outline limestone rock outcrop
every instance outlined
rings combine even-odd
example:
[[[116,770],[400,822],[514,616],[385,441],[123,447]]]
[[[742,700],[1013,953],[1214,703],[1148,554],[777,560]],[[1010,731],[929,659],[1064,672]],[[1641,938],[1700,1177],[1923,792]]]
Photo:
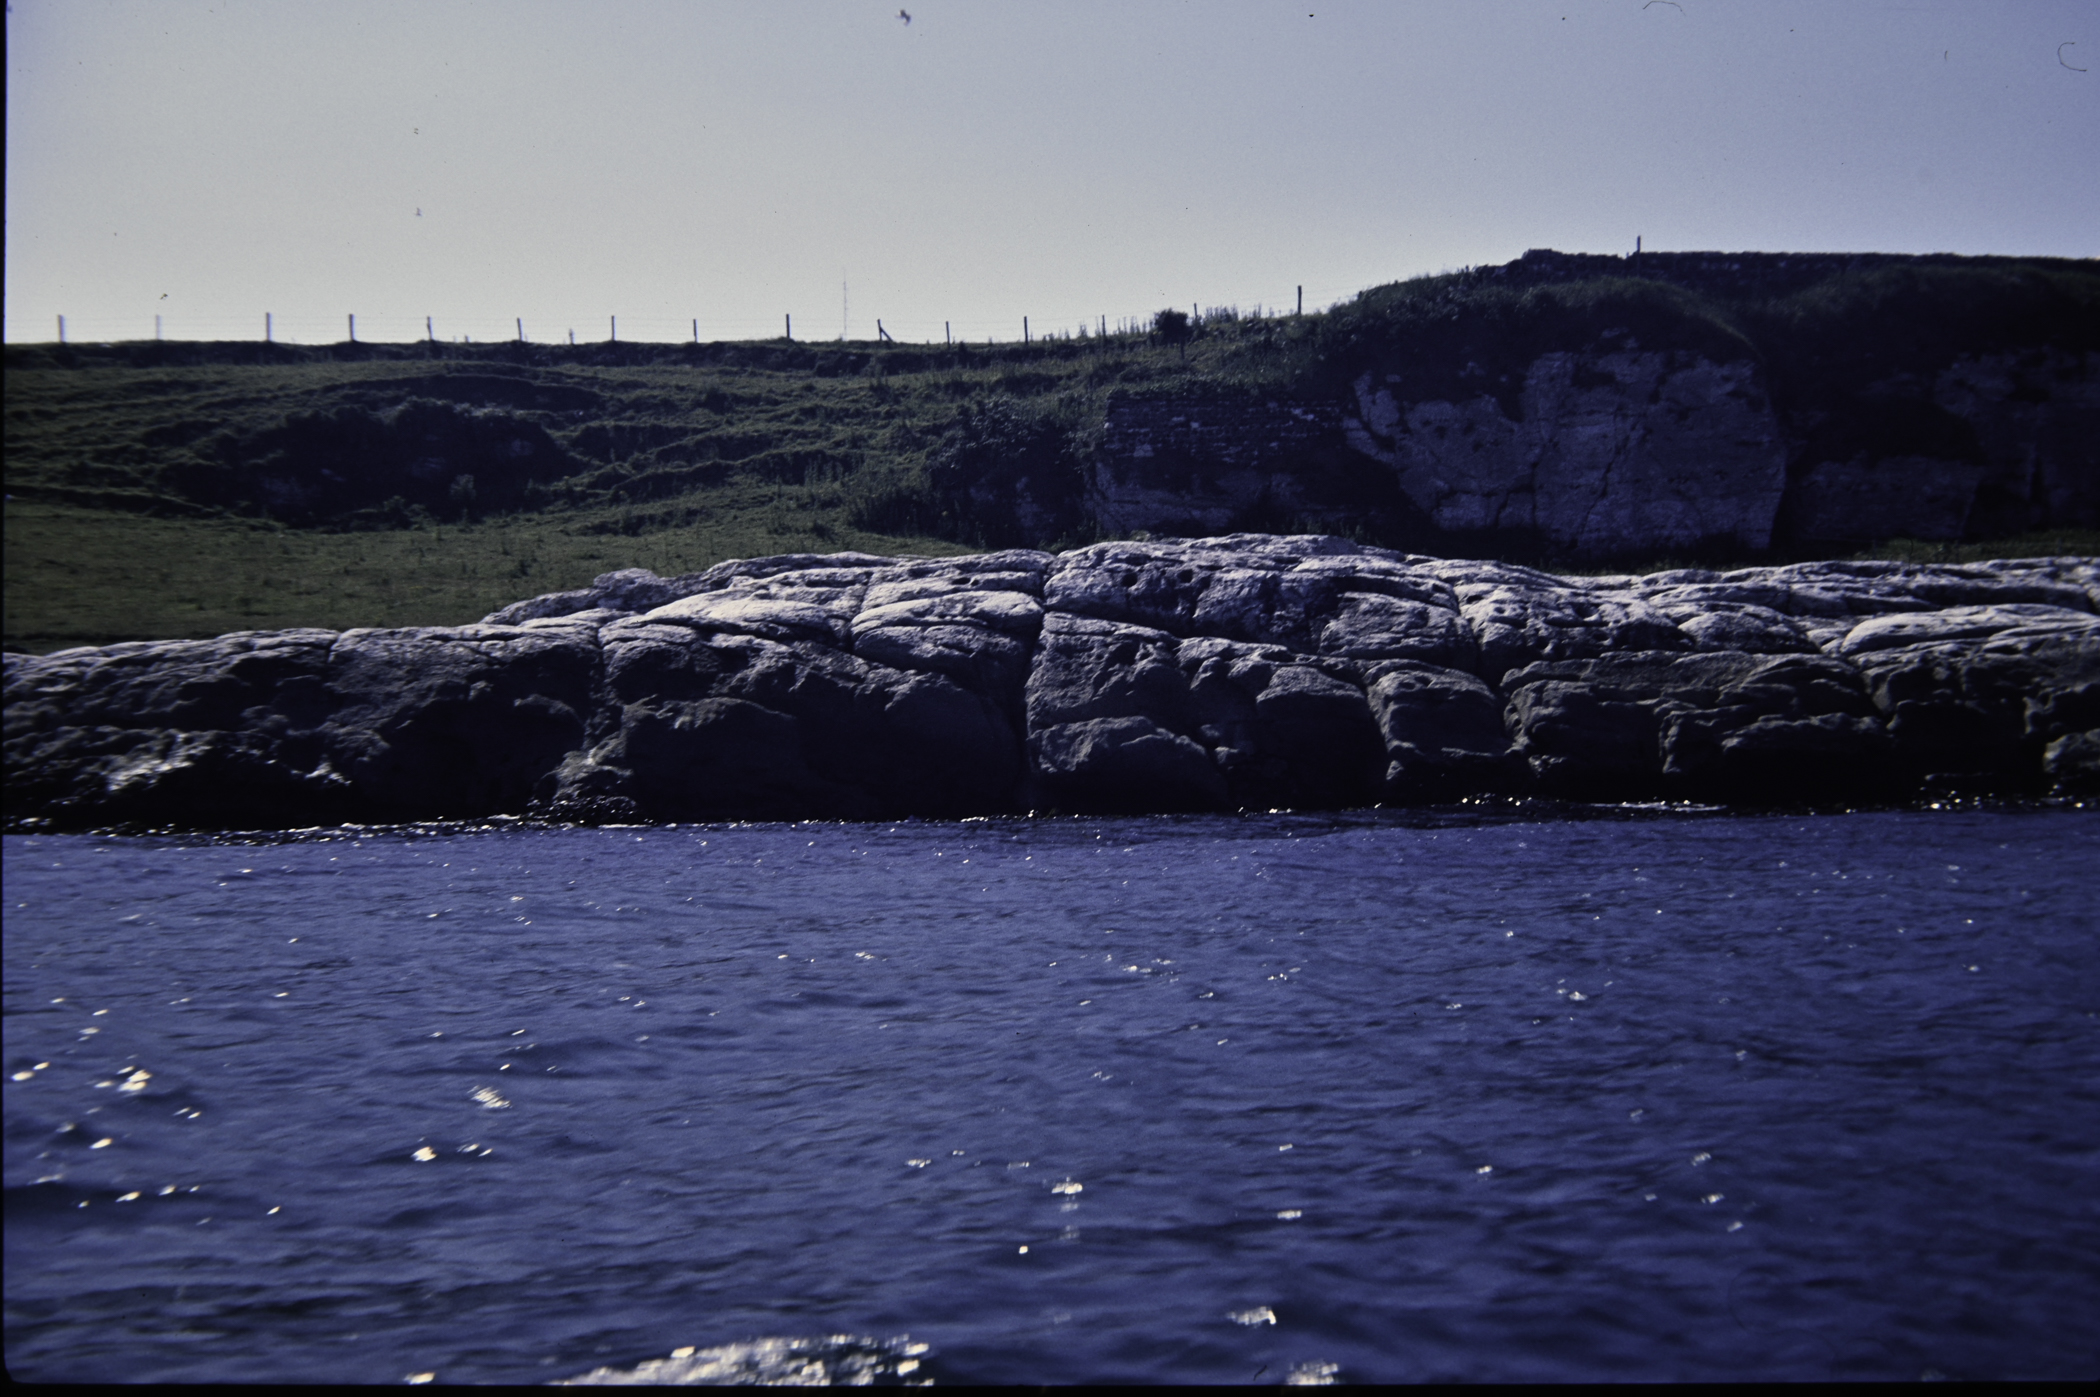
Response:
[[[588,820],[947,817],[1033,810],[1136,812],[1437,802],[1495,793],[1606,801],[1681,798],[1760,804],[1899,801],[1925,793],[2091,791],[2100,785],[2100,560],[2064,557],[1945,567],[1853,562],[1593,578],[1399,553],[1325,536],[1242,535],[949,558],[801,555],[737,561],[675,579],[631,569],[506,607],[473,626],[258,633],[6,656],[6,812],[14,824],[263,826],[517,814]]]
[[[1780,544],[1822,549],[1899,536],[1935,540],[2004,536],[2046,527],[2092,527],[2100,518],[2100,353],[2047,349],[1961,357],[1919,385],[1899,374],[1862,392],[1855,417],[1935,418],[1939,437],[1904,447],[1905,431],[1830,418],[1816,409],[1783,410],[1754,361],[1621,345],[1543,354],[1503,378],[1462,374],[1466,388],[1420,383],[1403,374],[1363,372],[1344,401],[1289,402],[1224,396],[1113,399],[1087,480],[1086,509],[1097,526],[1118,532],[1220,530],[1267,518],[1305,519],[1322,528],[1392,537],[1525,541],[1553,556],[1586,557],[1713,550],[1752,555]]]
[[[1226,319],[1204,330],[1237,343],[1259,371],[1246,380],[1115,388],[1086,444],[1083,512],[1101,532],[1191,535],[1254,529],[1322,530],[1432,553],[1550,559],[1827,557],[1898,538],[1978,541],[2100,526],[2100,334],[2090,261],[1843,254],[1680,252],[1605,258],[1534,250],[1514,261],[1370,290],[1314,320]]]
[[[1343,424],[1351,447],[1395,470],[1402,489],[1446,532],[1532,532],[1564,551],[1594,556],[1632,548],[1683,549],[1722,540],[1744,551],[1766,550],[1787,480],[1787,455],[1779,422],[1751,361],[1718,363],[1690,354],[1627,349],[1593,354],[1548,353],[1533,361],[1512,404],[1484,391],[1464,400],[1412,401],[1400,377],[1364,374],[1354,383],[1355,411]]]

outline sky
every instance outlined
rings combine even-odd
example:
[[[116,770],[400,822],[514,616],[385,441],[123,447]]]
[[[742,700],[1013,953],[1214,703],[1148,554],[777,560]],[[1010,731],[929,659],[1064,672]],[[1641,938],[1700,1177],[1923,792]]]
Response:
[[[901,0],[814,0],[752,4],[685,0],[8,0],[5,340],[95,340],[225,338],[340,341],[353,313],[363,340],[462,339],[601,339],[706,340],[770,337],[855,338],[1003,340],[1143,317],[1171,305],[1312,310],[1405,277],[1510,260],[1530,248],[1934,252],[2092,257],[2100,251],[2100,4],[2091,0],[1297,0]]]

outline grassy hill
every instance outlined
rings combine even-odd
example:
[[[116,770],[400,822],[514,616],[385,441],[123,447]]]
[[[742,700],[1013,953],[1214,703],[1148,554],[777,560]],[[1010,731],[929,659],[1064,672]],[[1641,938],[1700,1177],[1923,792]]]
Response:
[[[793,551],[962,552],[974,542],[957,522],[921,507],[928,462],[972,404],[1011,404],[1027,424],[1080,421],[1084,401],[1118,384],[1167,385],[1201,370],[1140,337],[938,352],[892,345],[296,346],[161,344],[8,347],[6,383],[6,642],[20,649],[302,624],[441,624],[471,619],[521,595],[579,585],[616,566],[690,572],[729,557]]]
[[[1861,382],[1959,347],[2039,343],[2100,348],[2100,277],[2089,264],[1991,259],[1881,259],[1870,267],[1808,267],[1739,285],[1666,262],[1526,261],[1375,288],[1325,314],[1253,318],[1222,307],[1196,318],[1184,343],[1133,334],[985,346],[764,342],[699,345],[332,345],[148,343],[6,347],[5,640],[22,649],[295,625],[456,624],[523,595],[580,585],[616,566],[685,572],[731,557],[790,551],[957,552],[999,541],[1065,548],[1094,539],[1077,510],[1053,511],[1028,539],[995,537],[968,487],[1017,461],[1072,500],[1110,395],[1239,391],[1333,397],[1363,365],[1404,366],[1416,382],[1517,376],[1535,354],[1634,330],[1646,343],[1763,359],[1771,382],[1841,431]],[[2046,537],[1902,550],[1931,554],[2097,551],[2093,535],[2059,531]]]

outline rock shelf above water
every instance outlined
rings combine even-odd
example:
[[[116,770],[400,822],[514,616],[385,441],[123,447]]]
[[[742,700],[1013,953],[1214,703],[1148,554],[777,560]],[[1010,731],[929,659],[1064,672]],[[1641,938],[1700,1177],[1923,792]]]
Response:
[[[1408,555],[1323,536],[1238,535],[945,558],[797,555],[735,561],[677,579],[626,569],[458,627],[255,632],[6,656],[6,810],[13,825],[262,827],[516,814],[591,820],[949,817],[1035,810],[1138,812],[1444,802],[1477,795],[1530,794],[1589,801],[1677,798],[1751,804],[1900,801],[1926,793],[2090,791],[2100,784],[2100,559],[2060,558],[1927,566],[1864,562],[1569,578],[1512,565]]]

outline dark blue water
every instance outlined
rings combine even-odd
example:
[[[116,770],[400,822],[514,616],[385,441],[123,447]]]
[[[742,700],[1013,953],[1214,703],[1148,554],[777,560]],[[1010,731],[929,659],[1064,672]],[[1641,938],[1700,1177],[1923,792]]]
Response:
[[[18,1379],[181,1381],[538,1381],[756,1338],[910,1336],[937,1381],[1513,1380],[2091,1377],[2100,1367],[2100,818],[2072,811],[1405,821],[1382,816],[337,833],[283,842],[13,836],[6,841],[6,1361]]]

